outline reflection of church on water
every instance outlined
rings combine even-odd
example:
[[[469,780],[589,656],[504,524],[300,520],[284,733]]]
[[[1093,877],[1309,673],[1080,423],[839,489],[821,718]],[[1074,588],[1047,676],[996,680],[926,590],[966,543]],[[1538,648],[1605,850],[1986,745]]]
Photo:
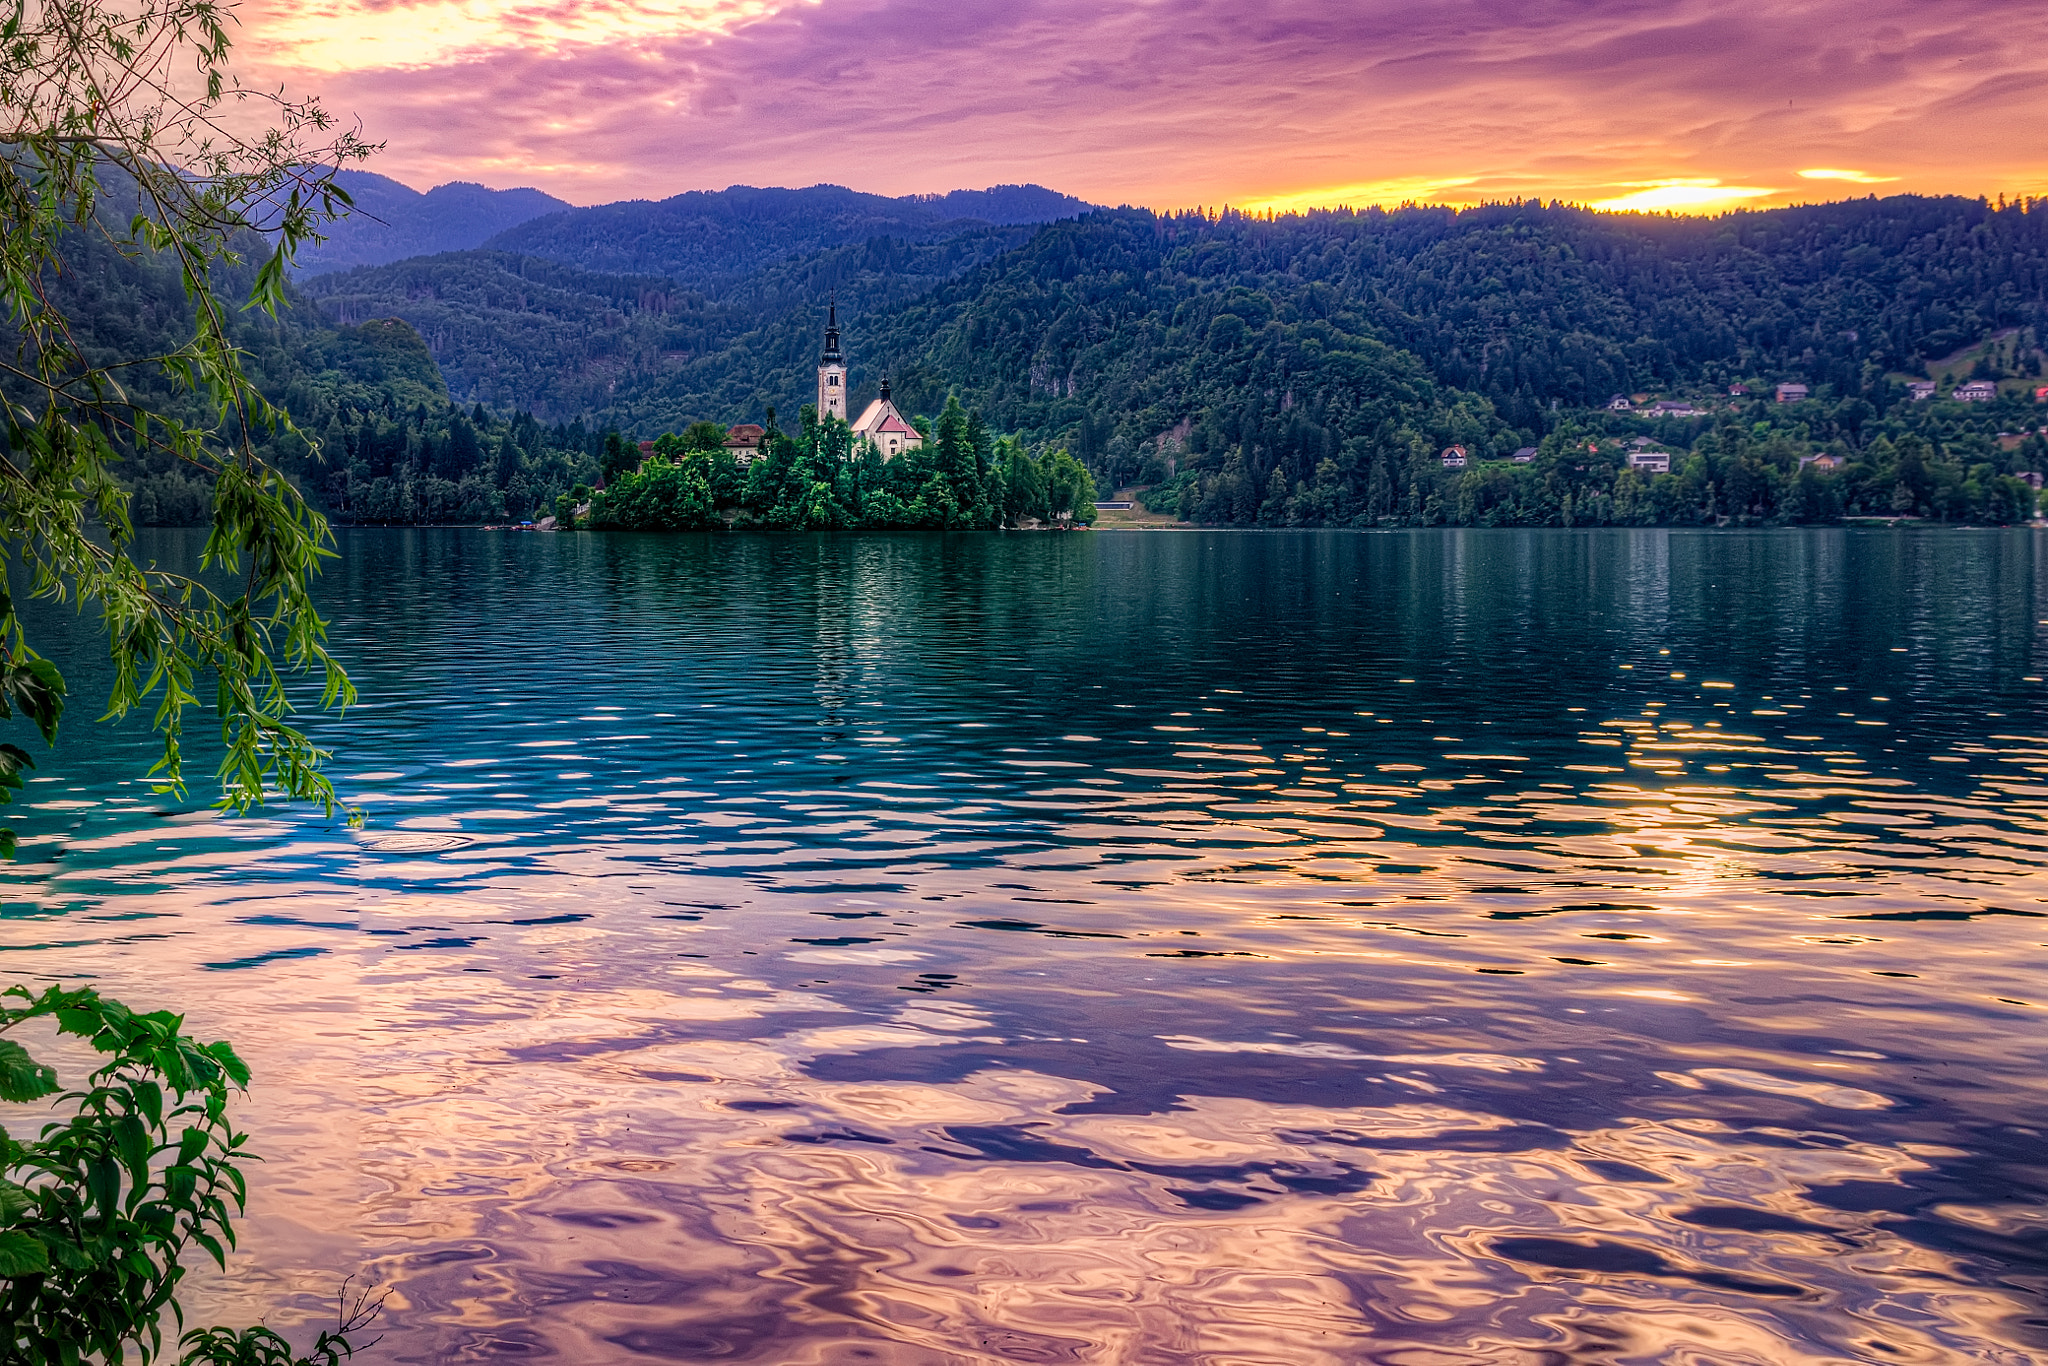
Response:
[[[864,440],[872,443],[885,460],[922,445],[925,437],[893,405],[889,379],[881,379],[879,395],[851,425],[856,448]],[[820,422],[829,417],[847,421],[847,369],[836,320],[836,298],[829,304],[828,319],[818,371],[817,411]]]

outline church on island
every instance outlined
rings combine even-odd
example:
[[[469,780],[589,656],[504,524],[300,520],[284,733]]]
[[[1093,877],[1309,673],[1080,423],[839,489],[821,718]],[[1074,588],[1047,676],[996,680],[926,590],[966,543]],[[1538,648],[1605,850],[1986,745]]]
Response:
[[[863,441],[871,442],[886,460],[923,445],[924,437],[893,405],[888,378],[882,378],[879,395],[851,425],[856,448]],[[847,421],[847,370],[836,321],[836,298],[830,305],[823,349],[818,368],[817,412],[820,422],[829,417]]]

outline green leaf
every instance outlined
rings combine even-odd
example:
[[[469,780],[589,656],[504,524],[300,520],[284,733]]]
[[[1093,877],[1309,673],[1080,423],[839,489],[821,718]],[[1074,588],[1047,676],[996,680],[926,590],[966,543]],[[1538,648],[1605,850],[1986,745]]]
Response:
[[[50,1268],[48,1253],[43,1242],[31,1234],[14,1230],[0,1231],[0,1277],[16,1277],[47,1272]]]
[[[246,1088],[250,1082],[251,1074],[247,1066],[234,1051],[230,1044],[223,1040],[205,1046],[202,1051],[219,1063],[227,1075],[237,1087]]]
[[[192,1239],[208,1252],[223,1270],[226,1265],[225,1250],[218,1239],[197,1228],[192,1228],[188,1230]]]
[[[85,1183],[89,1208],[96,1209],[103,1218],[111,1219],[115,1216],[121,1181],[120,1164],[109,1155],[102,1155],[89,1162],[85,1170]]]
[[[147,1180],[150,1149],[148,1132],[139,1116],[131,1114],[123,1117],[115,1123],[115,1135],[122,1164],[127,1168],[131,1185],[140,1186]]]
[[[0,801],[12,800],[4,789],[20,789],[23,785],[23,773],[34,766],[34,761],[25,751],[10,743],[0,743]],[[0,712],[5,712],[4,704],[0,704]]]
[[[32,719],[48,744],[54,742],[66,695],[66,686],[60,671],[49,661],[36,656],[9,658],[0,662],[0,715],[18,711]]]
[[[22,1045],[11,1040],[0,1039],[0,1100],[17,1103],[23,1103],[43,1098],[59,1090],[54,1068],[35,1062]]]
[[[10,1182],[0,1181],[0,1229],[18,1224],[38,1207],[34,1196],[25,1188]]]

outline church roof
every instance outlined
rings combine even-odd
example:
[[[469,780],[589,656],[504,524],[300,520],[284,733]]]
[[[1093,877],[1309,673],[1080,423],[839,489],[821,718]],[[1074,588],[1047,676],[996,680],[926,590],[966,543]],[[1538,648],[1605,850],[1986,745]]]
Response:
[[[857,434],[865,434],[878,429],[886,422],[893,420],[900,424],[904,421],[900,412],[887,397],[882,397],[874,400],[864,409],[860,417],[853,425],[853,431]]]
[[[881,422],[871,430],[875,433],[898,434],[922,438],[920,433],[893,411]]]

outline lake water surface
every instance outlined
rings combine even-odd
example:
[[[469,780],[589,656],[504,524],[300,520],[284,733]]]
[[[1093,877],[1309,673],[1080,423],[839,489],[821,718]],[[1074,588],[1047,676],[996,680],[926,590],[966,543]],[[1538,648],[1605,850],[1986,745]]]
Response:
[[[2048,1341],[2048,544],[2031,532],[1641,531],[674,537],[351,531],[323,594],[364,704],[316,728],[363,829],[292,810],[232,821],[149,795],[146,728],[92,726],[103,683],[72,647],[73,719],[13,815],[24,841],[0,929],[11,980],[78,979],[237,1043],[257,1073],[239,1116],[264,1156],[233,1271],[200,1279],[202,1313],[299,1331],[330,1314],[342,1275],[388,1287],[384,1337],[362,1362],[1173,1363],[1237,1366],[2037,1362]],[[165,533],[147,549],[169,562],[197,541]]]

